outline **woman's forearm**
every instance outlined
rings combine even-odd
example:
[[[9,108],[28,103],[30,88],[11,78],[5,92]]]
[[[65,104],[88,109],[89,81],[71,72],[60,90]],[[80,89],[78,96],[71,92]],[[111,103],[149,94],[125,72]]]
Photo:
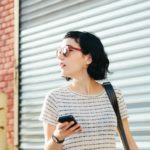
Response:
[[[128,140],[127,138],[129,145],[130,149],[133,150],[139,150],[137,145],[134,139],[133,138],[132,133],[131,135],[131,131],[128,135]]]
[[[61,150],[62,144],[58,144],[55,142],[54,142],[52,138],[48,140],[45,144],[45,149],[43,150]]]

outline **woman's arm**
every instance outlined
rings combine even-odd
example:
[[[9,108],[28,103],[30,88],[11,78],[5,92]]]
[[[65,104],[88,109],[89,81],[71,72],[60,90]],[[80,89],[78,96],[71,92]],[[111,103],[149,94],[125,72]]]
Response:
[[[138,148],[134,139],[133,138],[132,134],[129,128],[128,119],[126,118],[122,120],[124,129],[127,139],[130,149],[131,150],[138,150]],[[119,131],[118,132],[119,134]]]
[[[52,135],[56,127],[52,125],[46,124],[48,123],[43,123],[44,133],[45,139],[45,143],[44,150],[52,150],[53,149],[57,150],[61,150],[61,148],[62,144],[59,144],[55,143],[52,139]]]
[[[45,145],[44,150],[61,150],[62,144],[59,144],[55,142],[52,138],[52,134],[53,135],[58,139],[61,141],[65,139],[67,137],[71,136],[73,134],[77,133],[81,131],[80,125],[78,124],[77,124],[72,127],[71,126],[75,123],[73,122],[66,122],[64,123],[58,123],[56,126],[56,127],[52,125],[45,123],[43,123],[44,131],[45,141]]]

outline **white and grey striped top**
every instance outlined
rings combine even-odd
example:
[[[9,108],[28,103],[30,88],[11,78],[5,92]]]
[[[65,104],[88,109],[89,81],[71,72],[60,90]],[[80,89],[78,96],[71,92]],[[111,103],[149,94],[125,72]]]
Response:
[[[102,92],[95,95],[83,95],[76,93],[72,91],[66,87],[62,87],[57,89],[56,89],[49,92],[45,98],[41,114],[40,115],[40,120],[41,120],[47,123],[55,126],[58,122],[58,120],[57,122],[59,116],[68,115],[72,114],[80,125],[81,125],[82,131],[81,133],[78,133],[65,139],[65,141],[63,144],[62,150],[116,150],[116,144],[114,134],[115,136],[116,130],[117,122],[114,110],[113,109],[105,91],[102,91]],[[124,102],[122,94],[119,89],[115,89],[116,94],[118,99],[119,105],[120,110],[122,119],[127,117],[127,110],[126,105]]]

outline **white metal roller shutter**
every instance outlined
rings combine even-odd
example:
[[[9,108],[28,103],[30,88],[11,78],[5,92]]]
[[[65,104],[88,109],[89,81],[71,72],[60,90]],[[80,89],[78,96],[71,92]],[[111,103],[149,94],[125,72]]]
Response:
[[[42,124],[38,120],[44,97],[47,91],[65,83],[65,81],[60,77],[55,56],[55,52],[65,33],[70,30],[84,30],[93,32],[101,38],[111,62],[110,69],[114,73],[108,77],[114,84],[122,88],[128,108],[130,125],[133,134],[141,150],[150,150],[150,66],[150,0],[124,0],[120,1],[114,0],[75,0],[77,1],[69,0],[43,0],[45,1],[37,0],[21,0],[20,13],[21,11],[20,20],[20,89],[20,150],[42,150],[44,141],[42,128]],[[118,142],[117,146],[120,147],[120,143]]]

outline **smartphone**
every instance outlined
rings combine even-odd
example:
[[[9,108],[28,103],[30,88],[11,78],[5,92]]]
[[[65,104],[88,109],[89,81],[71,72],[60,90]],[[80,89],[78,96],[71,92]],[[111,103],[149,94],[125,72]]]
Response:
[[[71,115],[65,115],[67,116],[63,116],[59,117],[58,122],[62,123],[65,122],[69,122],[74,121],[74,123],[71,127],[75,125],[76,123],[77,125],[77,122],[73,116]]]

